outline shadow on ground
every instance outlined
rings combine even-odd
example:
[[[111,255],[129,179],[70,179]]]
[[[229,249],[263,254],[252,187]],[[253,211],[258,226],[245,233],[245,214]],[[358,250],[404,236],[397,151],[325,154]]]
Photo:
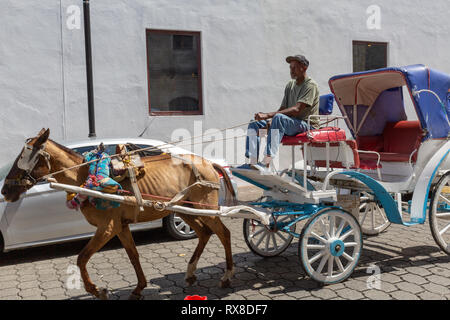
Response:
[[[316,282],[305,275],[297,255],[297,246],[292,244],[289,249],[278,257],[266,258],[259,257],[250,252],[233,254],[233,258],[237,271],[233,279],[231,288],[219,288],[218,284],[225,268],[225,262],[196,269],[198,280],[193,286],[187,287],[184,281],[185,272],[172,273],[156,278],[147,277],[148,286],[142,293],[146,299],[156,300],[161,299],[183,299],[187,295],[206,295],[210,299],[223,299],[234,295],[241,295],[247,297],[254,295],[266,295],[270,297],[289,294],[300,297],[308,296],[313,292],[332,286],[325,286]],[[418,246],[395,250],[389,250],[376,244],[368,243],[364,247],[362,256],[358,266],[347,281],[359,280],[359,285],[363,285],[372,274],[367,272],[368,267],[375,263],[380,269],[383,274],[410,267],[423,267],[434,262],[445,263],[450,262],[450,256],[443,255],[436,257],[430,256],[440,251],[437,247],[429,246]],[[135,287],[117,288],[110,292],[110,299],[127,299],[134,288]],[[80,295],[71,299],[81,299],[90,298],[90,295]],[[388,254],[375,251],[380,249],[390,252]],[[418,253],[421,258],[417,259]]]

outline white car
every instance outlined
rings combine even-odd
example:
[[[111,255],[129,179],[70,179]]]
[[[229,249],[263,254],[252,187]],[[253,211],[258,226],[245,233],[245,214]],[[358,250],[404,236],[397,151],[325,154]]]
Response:
[[[88,223],[80,211],[68,209],[65,204],[66,193],[62,191],[57,191],[49,187],[48,183],[39,183],[22,195],[18,201],[13,203],[5,202],[0,196],[0,251],[6,252],[11,250],[88,238],[95,232],[95,228]],[[157,154],[163,152],[169,152],[173,154],[193,154],[189,151],[161,141],[139,138],[131,138],[127,139],[96,139],[63,144],[67,147],[81,154],[97,147],[102,141],[105,145],[107,154],[115,154],[116,144],[126,144],[141,148],[153,147],[150,151],[144,151],[146,155]],[[188,239],[196,236],[194,231],[178,217],[173,213],[164,218],[150,222],[139,223],[130,225],[130,229],[134,231],[164,227],[170,235],[177,239]],[[220,204],[230,200],[231,195],[221,177]],[[222,159],[207,159],[224,167],[232,183],[236,195],[237,187],[230,171]],[[3,186],[4,179],[11,167],[13,162],[0,168],[0,187]]]

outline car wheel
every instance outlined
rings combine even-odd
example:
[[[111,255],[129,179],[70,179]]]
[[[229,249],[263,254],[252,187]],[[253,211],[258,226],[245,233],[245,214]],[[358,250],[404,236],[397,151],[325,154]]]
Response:
[[[173,213],[163,218],[163,224],[165,229],[169,234],[171,236],[175,239],[180,240],[192,239],[197,237],[195,232],[187,223],[174,213]]]

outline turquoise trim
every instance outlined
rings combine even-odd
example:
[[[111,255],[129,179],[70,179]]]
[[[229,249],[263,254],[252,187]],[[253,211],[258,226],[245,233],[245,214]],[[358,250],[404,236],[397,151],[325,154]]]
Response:
[[[385,189],[381,184],[372,178],[364,174],[354,171],[344,171],[340,173],[354,178],[362,182],[374,192],[376,199],[378,199],[382,205],[386,213],[388,220],[393,223],[398,224],[407,225],[411,225],[403,222],[400,214],[398,210],[396,201],[392,197]]]
[[[264,190],[269,190],[272,189],[268,187],[255,181],[240,174],[235,172],[233,172],[233,176],[235,176],[241,179],[258,187]]]
[[[339,240],[335,240],[334,242],[330,244],[330,251],[333,256],[338,257],[342,255],[344,253],[345,249],[345,245],[343,241]],[[339,250],[336,251],[336,247],[338,246],[340,247]]]

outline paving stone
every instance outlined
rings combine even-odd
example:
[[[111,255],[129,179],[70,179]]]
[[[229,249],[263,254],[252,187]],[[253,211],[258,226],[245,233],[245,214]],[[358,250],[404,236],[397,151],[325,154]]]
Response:
[[[446,287],[450,287],[450,279],[447,278],[439,275],[430,275],[432,276],[428,276],[427,278],[430,282],[441,285]]]
[[[335,291],[338,296],[345,299],[354,300],[358,300],[364,298],[364,295],[358,291],[346,288],[345,288],[343,289],[342,289]]]
[[[426,284],[422,285],[423,288],[428,291],[442,296],[449,294],[450,294],[450,289],[449,289],[446,287],[437,284],[431,283]]]
[[[401,276],[401,278],[405,281],[419,285],[424,284],[428,282],[427,278],[413,274],[406,274]]]
[[[416,294],[425,290],[420,286],[413,283],[405,282],[400,282],[402,283],[397,283],[396,285],[400,290],[412,293],[412,294]]]
[[[364,296],[372,300],[390,300],[392,299],[390,295],[382,291],[374,289],[373,289],[363,292]]]
[[[325,288],[324,289],[316,290],[318,291],[314,290],[311,293],[312,295],[321,299],[327,300],[333,298],[337,296],[337,294],[333,291],[329,289]]]
[[[398,290],[400,291],[397,291],[390,293],[393,298],[399,300],[419,300],[419,297],[416,295],[409,292]]]
[[[446,299],[445,296],[433,293],[428,291],[424,291],[424,292],[418,294],[419,298],[423,300],[444,300]]]

